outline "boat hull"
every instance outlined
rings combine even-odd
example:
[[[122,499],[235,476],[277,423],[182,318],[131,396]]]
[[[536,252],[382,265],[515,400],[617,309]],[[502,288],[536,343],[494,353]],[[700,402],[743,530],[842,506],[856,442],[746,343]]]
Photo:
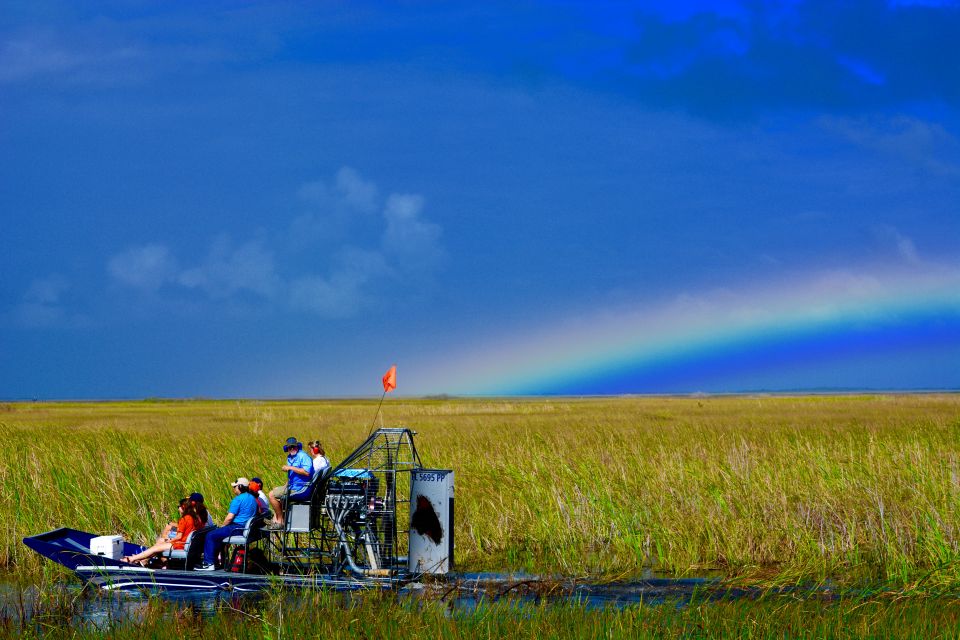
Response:
[[[39,554],[73,571],[80,578],[96,588],[106,591],[165,592],[214,592],[219,591],[256,592],[279,586],[287,588],[350,590],[394,587],[406,581],[400,577],[355,577],[344,575],[314,574],[256,574],[219,570],[213,571],[162,569],[152,569],[129,564],[91,553],[90,541],[98,535],[65,527],[26,538],[24,544]],[[142,546],[124,542],[124,555],[133,555],[144,550]]]

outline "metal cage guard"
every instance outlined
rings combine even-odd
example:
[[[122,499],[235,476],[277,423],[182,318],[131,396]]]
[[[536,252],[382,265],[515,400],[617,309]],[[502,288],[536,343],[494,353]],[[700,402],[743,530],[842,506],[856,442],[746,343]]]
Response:
[[[413,440],[415,433],[408,428],[381,428],[374,432],[337,466],[316,480],[309,499],[299,503],[288,500],[284,530],[271,531],[265,551],[284,573],[338,575],[346,571],[358,577],[394,578],[407,572],[406,557],[409,549],[410,493],[411,470],[423,468]],[[296,512],[298,523],[294,524]]]

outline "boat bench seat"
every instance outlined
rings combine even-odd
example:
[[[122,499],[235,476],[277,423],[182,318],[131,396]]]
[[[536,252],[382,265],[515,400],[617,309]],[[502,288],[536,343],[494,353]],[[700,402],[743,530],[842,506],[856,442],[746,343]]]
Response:
[[[267,536],[263,528],[265,518],[265,514],[260,514],[248,520],[244,527],[242,534],[237,534],[224,539],[224,544],[238,545],[242,546],[250,544]]]
[[[215,529],[212,525],[202,529],[192,531],[188,536],[185,542],[183,549],[169,549],[163,553],[163,557],[175,560],[182,560],[187,565],[195,564],[202,552],[204,542],[207,534]]]
[[[286,507],[285,526],[283,531],[287,533],[307,533],[317,526],[322,516],[322,512],[326,485],[334,470],[333,465],[327,467],[321,472],[314,475],[307,489],[296,494],[290,494],[289,491],[283,496],[282,501]]]
[[[266,513],[261,513],[248,520],[244,527],[242,534],[234,535],[228,537],[223,540],[225,545],[234,545],[234,551],[229,563],[231,567],[236,567],[236,560],[238,551],[242,548],[243,554],[242,570],[245,574],[247,570],[247,558],[250,547],[253,543],[263,539],[269,537],[269,531],[264,529]]]

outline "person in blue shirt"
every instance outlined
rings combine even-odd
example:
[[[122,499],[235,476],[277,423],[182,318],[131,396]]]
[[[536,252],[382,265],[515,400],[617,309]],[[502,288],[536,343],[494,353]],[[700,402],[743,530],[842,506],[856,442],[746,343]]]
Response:
[[[240,535],[248,521],[257,515],[258,509],[256,498],[248,492],[249,481],[242,477],[232,484],[235,496],[229,506],[228,513],[224,520],[224,525],[210,532],[206,538],[204,548],[204,563],[198,570],[212,570],[216,568],[216,561],[222,550],[224,540],[233,535]]]
[[[313,460],[302,450],[303,446],[295,437],[289,437],[283,446],[283,450],[287,455],[287,462],[281,469],[287,472],[288,478],[287,484],[274,488],[269,495],[270,504],[276,516],[270,528],[282,528],[284,524],[284,514],[281,500],[285,499],[289,492],[289,497],[293,499],[305,499],[309,494],[313,470]]]

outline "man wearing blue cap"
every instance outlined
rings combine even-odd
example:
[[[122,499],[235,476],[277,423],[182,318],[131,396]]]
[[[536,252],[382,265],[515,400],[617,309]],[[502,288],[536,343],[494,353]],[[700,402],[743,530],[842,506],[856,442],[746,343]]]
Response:
[[[282,528],[284,524],[283,509],[280,500],[286,496],[288,491],[291,498],[305,498],[310,486],[313,468],[313,462],[309,455],[302,451],[302,443],[293,437],[289,437],[283,446],[283,450],[287,455],[287,463],[281,468],[288,473],[288,480],[287,484],[273,489],[269,495],[270,504],[274,511],[275,517],[271,528]]]

